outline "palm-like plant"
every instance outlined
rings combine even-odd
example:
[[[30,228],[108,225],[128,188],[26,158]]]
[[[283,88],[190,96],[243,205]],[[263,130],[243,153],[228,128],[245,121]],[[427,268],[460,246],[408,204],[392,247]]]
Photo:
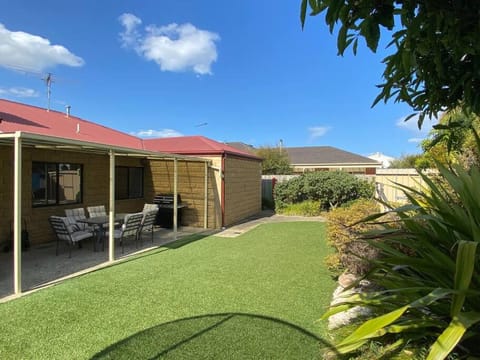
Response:
[[[366,277],[377,284],[382,290],[366,294],[356,294],[330,309],[323,318],[357,305],[369,306],[373,311],[374,317],[364,322],[350,335],[337,344],[336,351],[342,354],[356,350],[370,341],[391,333],[396,339],[395,346],[419,341],[430,345],[428,359],[444,359],[454,350],[462,353],[479,355],[480,327],[480,252],[477,248],[480,241],[480,170],[474,167],[468,171],[458,166],[448,169],[438,163],[439,170],[444,182],[436,182],[422,174],[428,188],[419,191],[399,184],[411,204],[392,210],[398,217],[401,227],[379,222],[380,213],[363,221],[377,221],[383,229],[365,235],[369,242],[381,250],[382,258],[375,261],[373,270]]]

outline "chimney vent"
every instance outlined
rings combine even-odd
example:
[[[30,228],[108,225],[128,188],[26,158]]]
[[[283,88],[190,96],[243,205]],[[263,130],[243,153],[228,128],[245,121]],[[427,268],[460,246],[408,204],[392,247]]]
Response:
[[[70,105],[66,105],[65,107],[66,111],[66,117],[70,117],[70,113],[71,107]]]

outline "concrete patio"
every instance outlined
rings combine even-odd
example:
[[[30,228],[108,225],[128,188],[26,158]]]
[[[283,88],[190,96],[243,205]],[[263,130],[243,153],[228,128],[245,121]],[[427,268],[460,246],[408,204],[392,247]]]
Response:
[[[54,241],[32,247],[28,250],[22,252],[22,292],[27,293],[57,283],[67,278],[77,276],[112,264],[108,262],[108,249],[103,250],[97,245],[97,251],[93,251],[93,240],[88,239],[82,242],[82,247],[72,247],[72,257],[68,258],[68,247],[66,243],[59,243],[59,255],[55,256],[56,248],[56,242]],[[176,238],[172,230],[156,227],[152,243],[150,233],[142,234],[142,240],[136,248],[134,240],[126,241],[123,255],[121,244],[115,243],[115,261],[121,261],[131,256],[142,252],[160,247],[194,234],[203,235],[210,235],[214,231],[201,228],[185,227],[179,227]],[[14,293],[13,278],[13,252],[0,252],[0,303],[16,297]]]
[[[102,251],[97,243],[97,251],[93,252],[93,244],[91,240],[86,240],[81,248],[72,248],[72,257],[68,258],[68,246],[64,243],[60,243],[59,256],[55,255],[56,242],[51,242],[33,247],[27,251],[22,252],[22,286],[23,294],[28,293],[59,282],[69,278],[77,276],[111,265],[108,261],[108,248]],[[183,226],[179,227],[176,238],[172,230],[155,226],[153,242],[149,233],[143,234],[142,241],[136,249],[134,240],[125,243],[125,251],[123,255],[120,244],[115,243],[115,262],[120,262],[134,255],[163,246],[176,246],[172,243],[192,235],[207,236],[214,234],[220,237],[230,238],[239,236],[262,224],[276,222],[307,221],[326,221],[321,217],[285,216],[276,214],[272,211],[266,210],[226,229],[216,230]],[[0,303],[18,297],[14,294],[13,277],[13,252],[0,252]]]

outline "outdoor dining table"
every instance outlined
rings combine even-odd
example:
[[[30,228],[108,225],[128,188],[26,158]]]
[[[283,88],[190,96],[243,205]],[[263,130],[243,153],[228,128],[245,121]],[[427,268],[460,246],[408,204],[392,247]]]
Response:
[[[95,236],[94,245],[94,251],[96,251],[96,244],[102,242],[102,249],[104,249],[104,240],[103,240],[106,227],[108,227],[109,220],[109,216],[97,216],[99,217],[94,217],[82,219],[77,220],[77,222],[84,223],[93,227]],[[114,218],[115,223],[123,223],[126,215],[126,213],[117,213]]]

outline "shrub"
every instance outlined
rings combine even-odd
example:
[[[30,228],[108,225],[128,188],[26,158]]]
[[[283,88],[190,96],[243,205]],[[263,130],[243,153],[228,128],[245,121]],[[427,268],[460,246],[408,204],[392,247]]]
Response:
[[[286,215],[309,216],[319,216],[321,213],[321,203],[318,201],[307,200],[300,203],[290,204],[285,206],[280,210],[276,212]]]
[[[378,205],[375,200],[361,199],[350,203],[345,206],[336,208],[327,213],[326,217],[328,221],[327,230],[327,238],[330,245],[335,249],[335,253],[328,255],[325,262],[331,271],[337,272],[345,270],[353,274],[359,275],[363,275],[371,268],[371,264],[368,260],[375,259],[378,255],[379,251],[360,238],[360,233],[370,230],[376,226],[365,223],[357,223],[361,220],[379,211]]]
[[[324,172],[309,172],[285,182],[279,183],[275,186],[274,195],[276,208],[281,209],[290,204],[302,202],[308,200],[319,201],[322,205],[322,209],[327,210],[359,198],[372,198],[374,193],[374,184],[358,178],[352,175],[342,171]]]
[[[371,245],[377,247],[382,256],[374,262],[375,268],[366,276],[383,290],[350,297],[346,303],[335,305],[324,317],[357,305],[370,307],[375,317],[366,321],[336,346],[336,351],[341,354],[355,351],[362,346],[385,336],[396,337],[398,346],[405,344],[428,344],[429,352],[427,359],[443,359],[453,352],[457,352],[461,358],[480,356],[478,341],[480,337],[480,302],[478,298],[480,291],[480,253],[478,246],[480,239],[480,170],[474,167],[468,171],[458,166],[448,169],[437,163],[438,168],[450,191],[438,183],[421,174],[428,187],[423,192],[403,186],[404,192],[410,203],[393,211],[399,218],[400,227],[396,228],[380,223],[381,228],[365,235]],[[404,250],[399,252],[399,246]]]

